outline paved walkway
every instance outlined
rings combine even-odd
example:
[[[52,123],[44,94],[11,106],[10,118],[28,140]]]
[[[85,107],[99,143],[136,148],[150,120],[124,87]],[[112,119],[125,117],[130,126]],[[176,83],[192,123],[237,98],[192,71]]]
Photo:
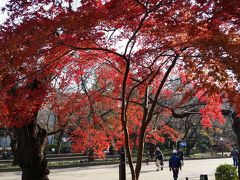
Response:
[[[118,165],[107,165],[103,166],[97,166],[83,167],[75,168],[59,169],[51,170],[50,180],[119,180],[118,173]],[[225,158],[223,159],[219,159],[197,160],[187,160],[184,165],[179,175],[179,180],[185,180],[187,176],[191,180],[199,180],[200,174],[207,174],[209,180],[215,180],[214,176],[215,170],[218,165],[227,163],[228,164],[232,164],[232,160],[229,158]],[[164,169],[163,171],[156,171],[156,167],[153,161],[148,165],[143,164],[141,173],[140,180],[172,180],[172,174],[169,170],[167,162],[165,162]],[[4,173],[0,172],[0,180],[20,180],[21,172],[8,172]],[[127,168],[127,180],[131,179],[129,168]]]

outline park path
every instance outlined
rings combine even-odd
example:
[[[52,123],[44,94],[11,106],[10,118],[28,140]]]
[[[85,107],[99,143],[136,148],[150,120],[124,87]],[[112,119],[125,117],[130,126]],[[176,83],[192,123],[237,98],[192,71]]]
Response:
[[[57,169],[51,170],[50,180],[119,180],[118,173],[118,165],[103,165],[99,166],[94,166],[74,168],[61,169]],[[214,175],[216,167],[221,164],[232,164],[232,160],[229,158],[225,158],[221,159],[189,160],[185,161],[183,168],[179,175],[179,180],[185,180],[187,176],[191,180],[199,180],[200,174],[207,174],[209,180],[215,180]],[[163,171],[156,171],[156,167],[153,161],[149,165],[143,164],[141,173],[140,180],[172,180],[172,172],[169,171],[168,164],[169,163],[165,162]],[[0,180],[19,180],[21,179],[20,175],[22,174],[19,172],[0,172]],[[127,168],[127,180],[131,180],[130,170]]]

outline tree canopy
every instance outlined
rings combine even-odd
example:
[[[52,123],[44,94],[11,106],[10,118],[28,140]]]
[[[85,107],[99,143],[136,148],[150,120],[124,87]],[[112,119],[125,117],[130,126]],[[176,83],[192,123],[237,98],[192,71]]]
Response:
[[[160,106],[160,101],[187,91],[186,88],[194,89],[200,101],[208,104],[202,110],[204,125],[209,126],[215,117],[222,122],[222,117],[213,111],[213,106],[219,107],[223,99],[228,99],[239,113],[240,106],[239,97],[240,64],[239,59],[240,46],[239,35],[239,12],[240,2],[236,0],[230,2],[226,0],[189,1],[185,0],[107,0],[84,0],[78,2],[72,0],[56,1],[20,1],[10,0],[6,7],[9,17],[7,21],[1,25],[0,40],[0,57],[2,66],[0,71],[1,83],[1,96],[0,101],[1,125],[22,127],[32,121],[32,117],[45,104],[55,98],[48,98],[54,94],[56,87],[67,95],[67,93],[76,93],[73,97],[79,96],[78,112],[88,112],[88,121],[97,123],[102,114],[95,109],[112,109],[115,119],[112,124],[121,125],[128,158],[133,179],[138,179],[141,168],[143,148],[146,132],[150,131],[152,121],[155,116],[165,111],[166,107]],[[138,161],[135,170],[132,164],[130,142],[130,135],[136,128],[138,147]],[[175,88],[171,83],[178,79],[182,84]],[[81,85],[85,75],[93,79]],[[97,131],[93,128],[91,133],[97,136],[104,131]],[[75,133],[79,134],[84,133],[81,127]],[[86,107],[81,106],[85,102],[89,103]],[[170,127],[161,125],[162,130]],[[91,127],[99,128],[100,124]],[[186,95],[186,101],[191,97]]]

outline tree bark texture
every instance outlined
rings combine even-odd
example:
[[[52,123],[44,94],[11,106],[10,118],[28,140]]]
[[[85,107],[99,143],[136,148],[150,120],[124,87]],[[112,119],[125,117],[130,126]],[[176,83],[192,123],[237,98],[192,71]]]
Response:
[[[197,141],[197,126],[191,129],[189,135],[185,138],[187,138],[186,141],[187,143],[186,156],[190,156],[191,150],[196,145]]]
[[[47,144],[47,132],[36,123],[36,119],[31,123],[21,128],[15,128],[14,131],[14,138],[15,138],[11,145],[14,153],[14,162],[20,166],[22,170],[22,180],[49,180],[48,178],[49,170],[47,167],[47,161],[45,156],[44,149]]]

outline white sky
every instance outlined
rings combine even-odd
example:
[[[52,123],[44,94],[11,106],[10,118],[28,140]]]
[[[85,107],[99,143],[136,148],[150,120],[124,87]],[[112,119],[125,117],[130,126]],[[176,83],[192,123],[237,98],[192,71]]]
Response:
[[[2,12],[2,9],[6,4],[9,0],[0,0],[0,24],[1,24],[7,19],[7,15],[6,11],[4,12]]]

